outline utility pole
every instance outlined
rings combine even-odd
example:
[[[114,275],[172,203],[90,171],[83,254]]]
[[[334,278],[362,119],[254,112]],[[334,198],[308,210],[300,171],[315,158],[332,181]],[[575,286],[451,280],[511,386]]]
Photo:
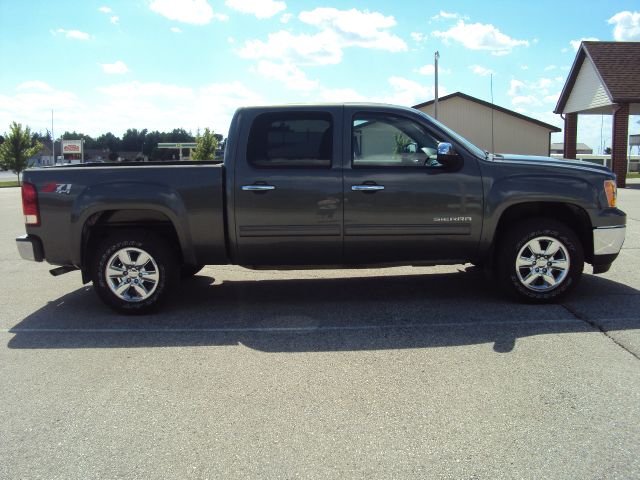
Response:
[[[438,61],[440,56],[437,50],[434,55],[434,69],[435,79],[434,102],[434,115],[437,120],[438,118]]]

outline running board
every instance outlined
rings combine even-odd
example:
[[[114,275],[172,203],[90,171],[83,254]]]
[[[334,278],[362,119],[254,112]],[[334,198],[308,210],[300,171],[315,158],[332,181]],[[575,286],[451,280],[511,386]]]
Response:
[[[49,273],[53,276],[59,276],[72,271],[78,270],[78,268],[74,266],[62,266],[50,270]]]

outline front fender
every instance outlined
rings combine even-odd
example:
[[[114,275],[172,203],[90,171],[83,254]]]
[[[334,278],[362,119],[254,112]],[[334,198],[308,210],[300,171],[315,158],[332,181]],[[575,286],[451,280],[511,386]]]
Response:
[[[515,175],[498,179],[486,188],[484,219],[482,242],[482,246],[486,248],[491,244],[495,236],[497,227],[502,214],[511,206],[533,202],[540,203],[562,203],[579,207],[588,213],[600,208],[599,191],[588,181],[581,178],[560,174],[528,174],[526,175]]]
[[[171,222],[175,228],[185,262],[195,263],[195,258],[186,211],[182,198],[176,191],[163,184],[130,181],[132,182],[121,182],[103,183],[86,187],[72,204],[70,230],[72,262],[77,266],[81,266],[81,246],[83,229],[88,219],[97,213],[112,210],[151,210],[164,214]]]

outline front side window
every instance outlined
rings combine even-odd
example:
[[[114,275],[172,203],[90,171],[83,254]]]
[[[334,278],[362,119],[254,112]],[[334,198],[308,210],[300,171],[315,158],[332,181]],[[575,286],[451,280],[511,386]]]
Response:
[[[437,151],[438,141],[432,136],[419,124],[411,120],[393,115],[364,113],[356,115],[353,120],[352,127],[352,166],[357,167],[374,167],[433,166],[438,166],[437,160]]]
[[[269,113],[260,115],[255,119],[250,131],[247,152],[247,157],[250,164],[263,168],[312,167],[327,168],[331,167],[333,144],[333,127],[331,115],[323,112],[291,112],[287,113]]]

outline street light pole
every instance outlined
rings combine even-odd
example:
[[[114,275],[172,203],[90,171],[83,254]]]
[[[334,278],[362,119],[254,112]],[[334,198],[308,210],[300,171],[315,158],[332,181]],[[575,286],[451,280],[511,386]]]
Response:
[[[434,55],[434,73],[435,78],[434,101],[434,115],[437,120],[438,118],[438,61],[440,56],[437,50]]]

